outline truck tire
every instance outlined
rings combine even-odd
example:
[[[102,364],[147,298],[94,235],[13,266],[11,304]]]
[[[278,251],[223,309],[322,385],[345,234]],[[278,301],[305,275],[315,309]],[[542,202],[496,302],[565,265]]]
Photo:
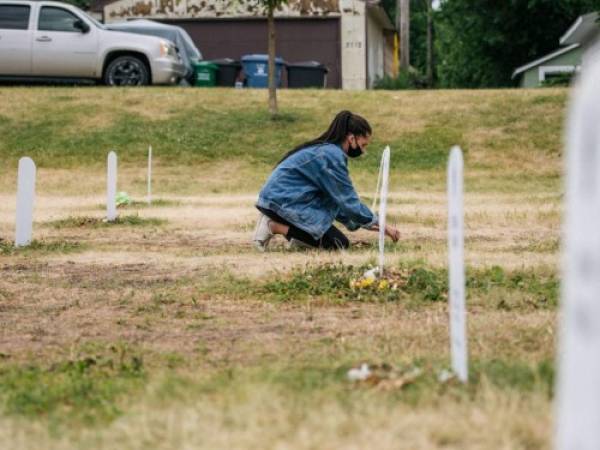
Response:
[[[115,58],[107,67],[104,74],[104,84],[111,86],[144,86],[150,84],[150,80],[149,71],[145,63],[138,57],[131,55],[126,55]]]

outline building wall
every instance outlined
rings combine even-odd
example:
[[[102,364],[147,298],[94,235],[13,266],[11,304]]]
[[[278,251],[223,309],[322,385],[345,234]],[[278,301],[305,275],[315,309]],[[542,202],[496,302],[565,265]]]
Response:
[[[567,71],[567,68],[572,68],[573,70],[581,65],[582,52],[582,48],[576,48],[571,51],[556,57],[530,69],[525,72],[520,83],[521,87],[529,88],[538,87],[541,85],[540,79],[544,77],[544,72],[550,72]]]
[[[276,19],[277,55],[290,63],[315,60],[328,67],[327,88],[341,88],[340,18],[316,18],[314,19]],[[239,60],[244,54],[267,53],[267,24],[265,19],[226,19],[221,20],[205,19],[181,20],[160,20],[166,23],[180,26],[188,32],[206,60],[228,57]]]
[[[342,89],[361,90],[367,88],[367,57],[366,26],[366,5],[363,1],[357,0],[340,0],[340,5],[342,13],[341,22],[341,57],[342,75]]]
[[[367,14],[366,16],[367,38],[367,87],[372,88],[376,80],[383,77],[385,68],[385,36],[381,28],[371,14]]]
[[[385,35],[384,65],[384,74],[389,76],[394,77],[398,75],[398,68],[397,53],[398,49],[396,43],[395,45],[396,33],[394,32],[387,32]]]
[[[367,28],[367,10],[377,6],[370,0],[290,0],[276,11],[278,55],[293,62],[304,60],[317,60],[329,67],[328,87],[341,87],[345,89],[364,89],[371,86],[377,76],[382,76],[385,70],[385,51],[386,45],[381,23],[370,19],[370,24]],[[120,0],[106,6],[104,10],[105,21],[110,22],[141,18],[166,21],[180,25],[188,31],[206,58],[226,56],[236,58],[246,53],[266,53],[266,28],[263,9],[258,0]],[[333,28],[333,22],[337,22],[337,32]]]

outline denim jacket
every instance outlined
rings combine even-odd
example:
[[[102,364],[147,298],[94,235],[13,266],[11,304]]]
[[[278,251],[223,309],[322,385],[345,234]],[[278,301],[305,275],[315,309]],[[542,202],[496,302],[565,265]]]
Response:
[[[321,144],[303,149],[289,157],[276,167],[259,193],[257,206],[271,210],[297,227],[309,233],[314,239],[320,239],[336,220],[345,225],[351,232],[361,227],[368,228],[378,223],[378,218],[370,209],[361,202],[350,179],[347,164],[347,154],[336,144]]]

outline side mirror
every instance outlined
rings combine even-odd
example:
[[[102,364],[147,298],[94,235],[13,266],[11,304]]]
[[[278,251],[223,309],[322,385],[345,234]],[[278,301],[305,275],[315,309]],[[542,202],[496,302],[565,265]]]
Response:
[[[82,20],[78,19],[80,20],[76,20],[73,24],[74,28],[78,29],[81,33],[88,33],[90,30],[90,26]]]

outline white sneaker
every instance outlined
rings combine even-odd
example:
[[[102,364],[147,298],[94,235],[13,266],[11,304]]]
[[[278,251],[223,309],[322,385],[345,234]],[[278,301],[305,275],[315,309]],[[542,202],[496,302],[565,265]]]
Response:
[[[258,250],[262,252],[266,251],[269,243],[274,234],[272,233],[269,225],[271,221],[268,217],[261,213],[258,219],[253,238],[254,245]]]

